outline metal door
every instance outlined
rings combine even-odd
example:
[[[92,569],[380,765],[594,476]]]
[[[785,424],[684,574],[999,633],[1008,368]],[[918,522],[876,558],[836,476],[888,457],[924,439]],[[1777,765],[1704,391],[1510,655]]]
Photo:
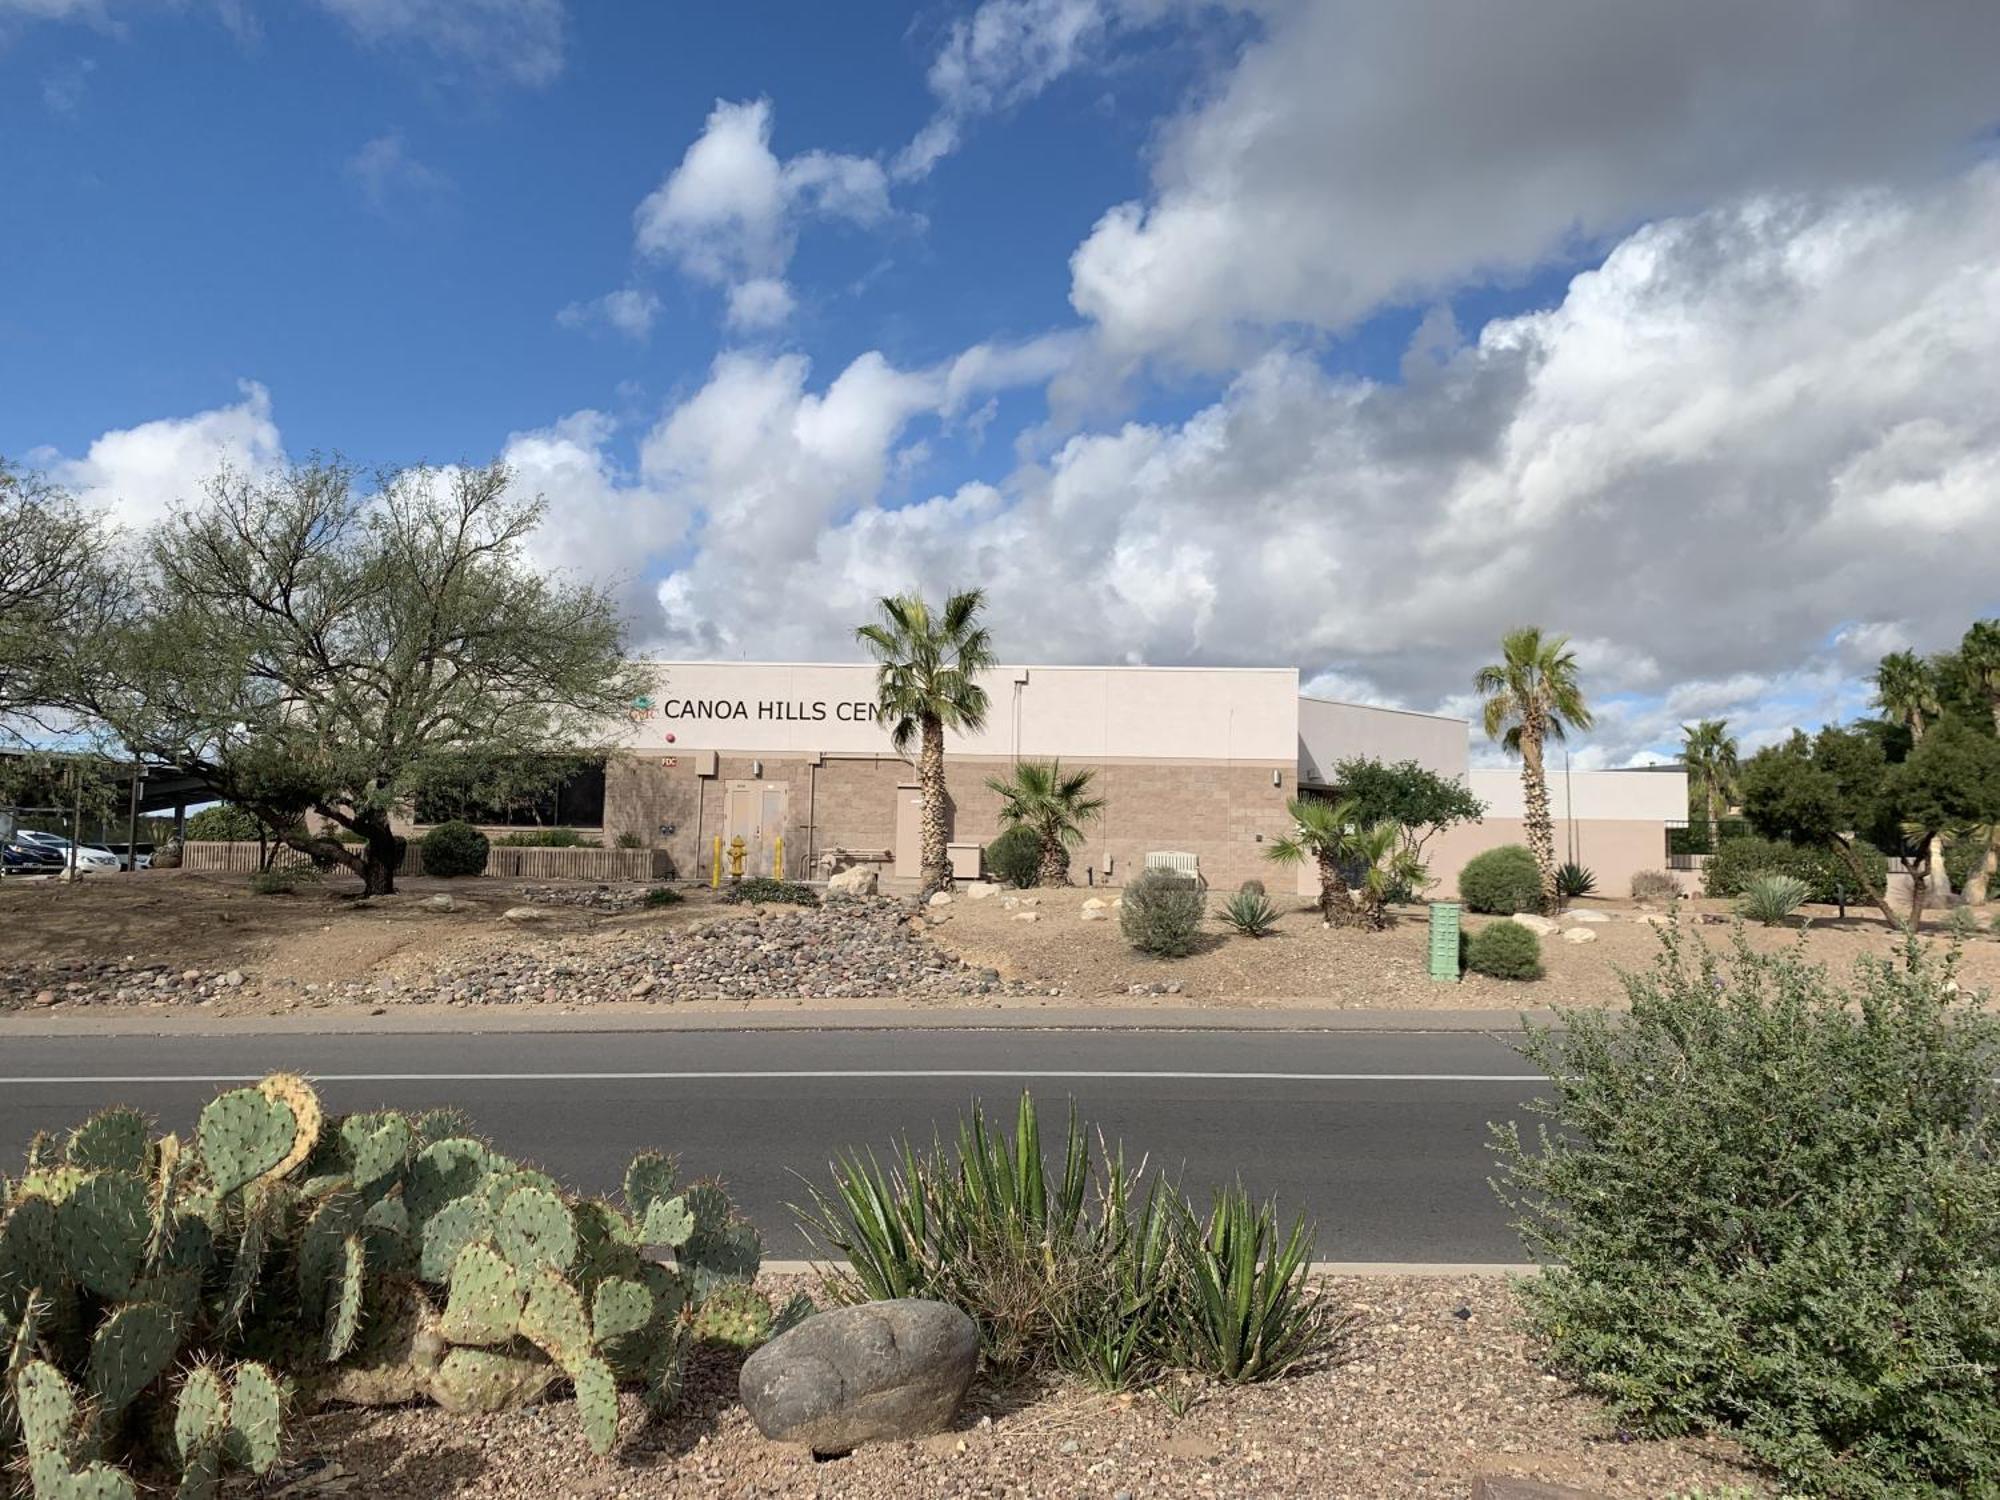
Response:
[[[728,869],[727,852],[731,840],[741,837],[746,847],[745,876],[771,876],[775,870],[775,856],[779,839],[785,835],[788,818],[789,784],[780,782],[731,781],[727,786],[724,823],[725,873]],[[790,848],[787,840],[787,876],[796,875],[797,853]]]

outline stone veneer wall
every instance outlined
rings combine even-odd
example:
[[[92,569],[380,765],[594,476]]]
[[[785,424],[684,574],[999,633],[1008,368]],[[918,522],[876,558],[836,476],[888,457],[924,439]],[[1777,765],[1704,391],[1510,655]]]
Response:
[[[897,787],[915,781],[912,767],[896,757],[827,757],[819,763],[773,756],[719,755],[714,777],[696,776],[694,755],[681,755],[670,769],[658,757],[618,757],[607,768],[604,838],[608,844],[624,831],[635,831],[670,854],[676,872],[695,879],[706,872],[708,841],[721,829],[726,785],[731,780],[778,781],[789,786],[788,874],[801,875],[807,852],[837,847],[894,854]],[[1075,856],[1072,879],[1081,887],[1089,870],[1104,884],[1106,857],[1111,861],[1110,883],[1121,885],[1153,849],[1194,852],[1211,887],[1232,888],[1246,878],[1271,879],[1272,867],[1262,851],[1289,828],[1284,804],[1295,790],[1291,766],[1170,762],[1116,762],[1093,767],[1107,809]],[[988,777],[1005,774],[1008,761],[953,758],[947,763],[954,840],[988,842],[999,832],[998,797],[984,786]],[[752,777],[752,760],[762,760],[762,777]]]

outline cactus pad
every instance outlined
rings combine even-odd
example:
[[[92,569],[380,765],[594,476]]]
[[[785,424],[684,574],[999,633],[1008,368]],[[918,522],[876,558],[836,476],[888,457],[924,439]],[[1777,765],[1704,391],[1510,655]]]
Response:
[[[175,1448],[184,1464],[190,1464],[202,1450],[219,1444],[228,1424],[228,1394],[224,1379],[214,1365],[205,1363],[193,1367],[182,1382],[176,1403],[173,1429]]]
[[[56,1209],[56,1246],[62,1264],[72,1278],[99,1296],[116,1299],[127,1298],[143,1261],[150,1232],[149,1186],[144,1178],[121,1172],[91,1173]]]
[[[341,1242],[337,1271],[326,1287],[326,1311],[321,1348],[322,1357],[329,1363],[338,1361],[353,1347],[362,1319],[364,1291],[365,1253],[360,1233],[350,1233]]]
[[[421,1151],[412,1164],[403,1199],[413,1225],[420,1225],[450,1202],[472,1193],[480,1185],[488,1170],[489,1154],[483,1145],[468,1138],[454,1137],[433,1142]]]
[[[634,1216],[643,1218],[654,1201],[673,1196],[677,1183],[677,1164],[673,1159],[656,1152],[645,1152],[633,1158],[624,1177],[623,1191],[626,1204]]]
[[[289,1108],[294,1120],[295,1132],[289,1150],[267,1175],[277,1177],[286,1175],[306,1162],[317,1145],[324,1121],[324,1113],[317,1094],[303,1078],[290,1073],[274,1073],[261,1080],[255,1087],[266,1099]]]
[[[93,1116],[73,1132],[66,1143],[65,1158],[69,1164],[87,1171],[111,1169],[137,1174],[147,1171],[149,1132],[146,1118],[131,1108],[116,1107]]]
[[[442,1283],[465,1245],[476,1239],[485,1238],[491,1231],[491,1216],[482,1197],[468,1195],[445,1205],[430,1216],[422,1231],[419,1272],[425,1281]]]
[[[615,1277],[599,1283],[591,1299],[591,1336],[594,1344],[619,1374],[638,1375],[644,1371],[648,1330],[655,1323],[656,1311],[653,1295],[640,1281]]]
[[[77,1426],[78,1409],[74,1390],[55,1367],[41,1360],[31,1360],[16,1375],[13,1386],[15,1412],[24,1445],[31,1455],[55,1454],[66,1457]]]
[[[583,1430],[593,1451],[600,1456],[608,1454],[616,1442],[618,1415],[618,1396],[616,1379],[608,1366],[599,1358],[584,1358],[568,1370],[574,1389]]]
[[[133,1481],[115,1468],[101,1462],[93,1462],[78,1470],[71,1470],[59,1454],[43,1454],[32,1461],[30,1468],[31,1490],[37,1500],[137,1500],[137,1490]]]
[[[697,1308],[692,1323],[693,1334],[703,1341],[748,1349],[766,1340],[770,1335],[774,1320],[768,1299],[748,1284],[735,1283],[718,1286]]]
[[[580,1293],[557,1272],[546,1267],[528,1278],[527,1294],[520,1321],[521,1334],[562,1364],[569,1365],[591,1353],[591,1326]]]
[[[221,1094],[202,1110],[197,1135],[205,1165],[216,1189],[226,1196],[275,1171],[289,1159],[300,1133],[298,1120],[288,1104],[270,1099],[259,1088],[243,1088]]]
[[[538,1356],[474,1348],[452,1348],[430,1378],[430,1395],[443,1410],[455,1413],[494,1413],[516,1410],[541,1399],[557,1376],[556,1368]]]
[[[351,1116],[341,1122],[339,1136],[355,1186],[366,1189],[394,1175],[408,1158],[414,1137],[410,1124],[403,1115],[393,1112]]]
[[[645,1210],[640,1232],[642,1242],[649,1245],[663,1245],[678,1250],[687,1245],[694,1232],[695,1220],[685,1197],[655,1199]]]
[[[543,1266],[566,1271],[576,1262],[577,1232],[569,1210],[560,1196],[539,1186],[522,1186],[509,1193],[495,1214],[496,1245],[506,1258],[523,1271]]]
[[[17,1197],[0,1226],[0,1293],[40,1286],[52,1286],[63,1279],[57,1249],[57,1205],[41,1197]]]
[[[85,1380],[87,1392],[102,1412],[115,1418],[167,1369],[178,1352],[180,1341],[175,1317],[169,1307],[157,1302],[134,1302],[118,1307],[98,1326],[92,1338]]]
[[[771,1336],[775,1337],[786,1332],[817,1312],[817,1308],[811,1296],[803,1292],[796,1292],[776,1314],[771,1329]]]
[[[237,1366],[232,1377],[228,1411],[227,1453],[231,1460],[259,1476],[269,1473],[280,1457],[285,1390],[282,1380],[263,1364],[248,1362]]]
[[[476,1241],[463,1247],[450,1270],[448,1300],[440,1328],[444,1337],[455,1343],[475,1345],[504,1344],[519,1335],[521,1312],[526,1293],[519,1271],[486,1241]]]

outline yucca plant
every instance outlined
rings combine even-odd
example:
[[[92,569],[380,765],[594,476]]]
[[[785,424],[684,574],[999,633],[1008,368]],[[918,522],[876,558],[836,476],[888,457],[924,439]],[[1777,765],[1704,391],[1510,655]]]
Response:
[[[1219,914],[1224,923],[1240,934],[1253,938],[1262,938],[1274,929],[1277,915],[1275,908],[1261,890],[1239,890],[1228,898]]]
[[[1184,1200],[1179,1206],[1178,1236],[1185,1248],[1186,1285],[1176,1304],[1174,1339],[1185,1363],[1224,1382],[1241,1383],[1278,1377],[1315,1352],[1323,1344],[1325,1314],[1307,1286],[1311,1247],[1310,1233],[1302,1216],[1282,1231],[1274,1204],[1255,1204],[1240,1186],[1218,1191],[1205,1222]]]
[[[1778,925],[1797,911],[1810,896],[1810,889],[1804,881],[1789,875],[1770,874],[1758,877],[1747,884],[1738,905],[1738,911],[1742,916],[1766,926]]]
[[[1560,866],[1557,871],[1557,894],[1566,901],[1590,895],[1594,892],[1596,885],[1595,872],[1572,860]]]

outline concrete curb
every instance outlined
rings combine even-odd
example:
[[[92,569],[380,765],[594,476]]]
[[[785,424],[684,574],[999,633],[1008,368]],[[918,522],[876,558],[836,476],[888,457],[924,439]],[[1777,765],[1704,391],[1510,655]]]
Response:
[[[1435,1279],[1537,1275],[1541,1268],[1533,1263],[1370,1262],[1316,1261],[1310,1265],[1311,1275],[1362,1278],[1402,1277]],[[801,1259],[782,1260],[766,1259],[761,1264],[761,1273],[776,1275],[816,1275],[831,1267],[829,1262]]]
[[[1237,1005],[1132,1008],[1083,1006],[940,1009],[863,1002],[852,1007],[804,1006],[792,1001],[762,1001],[727,1010],[689,1010],[621,1004],[574,1011],[550,1006],[517,1007],[384,1006],[379,1014],[357,1006],[246,1016],[219,1016],[198,1011],[81,1009],[69,1014],[23,1013],[0,1017],[0,1037],[365,1035],[875,1031],[1378,1032],[1518,1034],[1523,1018],[1545,1025],[1559,1019],[1554,1011],[1329,1009],[1250,999]]]

